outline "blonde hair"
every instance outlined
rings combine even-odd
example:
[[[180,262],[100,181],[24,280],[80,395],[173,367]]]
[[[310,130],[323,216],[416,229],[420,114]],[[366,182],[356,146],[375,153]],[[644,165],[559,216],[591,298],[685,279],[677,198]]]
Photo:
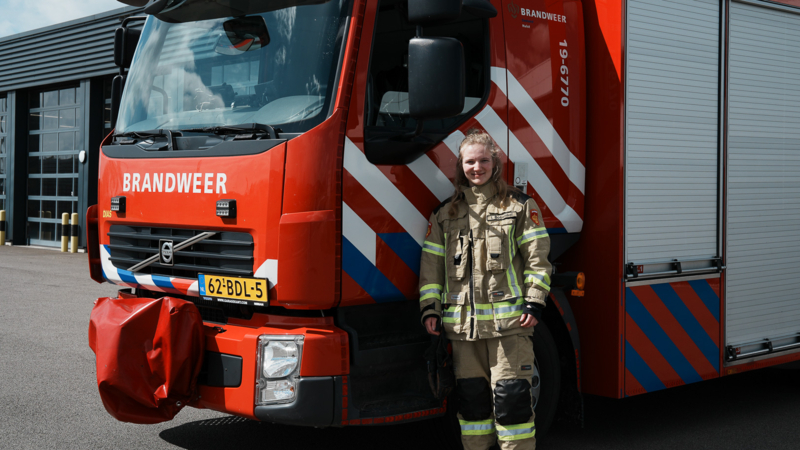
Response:
[[[478,129],[470,129],[465,138],[459,146],[459,154],[456,165],[454,182],[455,191],[451,199],[450,206],[448,213],[452,218],[457,212],[458,204],[465,199],[464,190],[470,188],[470,184],[463,170],[463,150],[466,146],[473,145],[483,145],[485,149],[489,152],[493,163],[493,171],[489,182],[494,183],[497,193],[497,197],[501,205],[505,206],[509,187],[502,177],[503,168],[503,164],[498,147],[489,134]]]

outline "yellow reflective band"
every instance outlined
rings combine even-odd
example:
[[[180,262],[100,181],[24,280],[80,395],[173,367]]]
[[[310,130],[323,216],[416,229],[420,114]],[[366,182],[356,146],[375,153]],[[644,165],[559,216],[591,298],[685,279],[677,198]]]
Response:
[[[522,295],[517,282],[517,276],[514,267],[513,263],[513,259],[516,253],[516,248],[513,244],[513,239],[515,228],[513,224],[510,231],[508,238],[508,243],[510,251],[509,260],[509,267],[506,273],[508,281],[509,288],[512,290],[512,294],[518,297]]]
[[[454,307],[446,309],[442,311],[442,319],[443,323],[456,323],[460,320],[462,307],[460,306],[454,306]]]
[[[516,311],[509,312],[503,313],[499,313],[495,316],[499,319],[518,317],[522,315],[523,314],[522,310],[518,310]]]
[[[532,276],[529,276],[525,278],[524,282],[527,283],[532,283],[537,285],[541,287],[547,291],[548,293],[550,290],[550,286],[539,280],[539,279]]]
[[[427,284],[429,285],[422,286],[419,291],[423,291],[431,289],[438,289],[440,292],[443,288],[443,286],[442,285],[434,284]]]
[[[443,251],[445,247],[442,245],[437,244],[427,240],[423,242],[425,243],[423,244],[428,245],[437,248]]]
[[[493,320],[493,309],[492,304],[485,304],[475,303],[475,308],[476,316],[477,320]]]
[[[547,232],[546,228],[542,227],[540,228],[536,228],[532,231],[521,236],[517,239],[518,245],[522,245],[533,240],[543,238],[549,236]]]
[[[535,436],[535,427],[534,423],[528,423],[524,424],[503,426],[496,424],[498,439],[506,441],[521,440],[531,438]]]
[[[481,421],[471,421],[459,420],[462,435],[485,435],[494,434],[495,430],[494,423],[495,422],[492,419]]]
[[[449,291],[449,282],[447,265],[445,262],[444,267],[444,277],[445,283],[444,288],[444,292],[446,295]],[[445,245],[447,242],[447,238],[448,234],[444,232],[444,239]],[[446,255],[446,248],[445,246],[444,252]],[[446,256],[443,253],[442,257]]]
[[[546,273],[533,271],[529,270],[525,270],[522,275],[533,275],[539,278],[548,284],[551,284],[551,280],[548,274]]]
[[[430,298],[434,298],[440,300],[441,298],[442,286],[437,284],[429,284],[424,286],[420,290],[420,301]]]
[[[426,252],[439,256],[444,257],[445,255],[444,253],[435,251],[425,247],[422,249],[425,253]]]

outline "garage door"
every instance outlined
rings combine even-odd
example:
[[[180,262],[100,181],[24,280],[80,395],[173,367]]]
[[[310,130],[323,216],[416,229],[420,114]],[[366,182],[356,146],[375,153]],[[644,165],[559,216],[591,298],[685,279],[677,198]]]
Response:
[[[27,203],[28,241],[30,245],[59,246],[61,239],[61,218],[63,213],[78,213],[79,162],[78,157],[81,150],[85,150],[83,135],[83,123],[84,117],[82,89],[78,84],[29,93],[30,105],[28,151],[28,189]]]
[[[641,275],[676,270],[675,260],[681,261],[683,272],[712,267],[719,254],[718,234],[719,224],[718,182],[719,150],[719,59],[720,9],[718,0],[629,0],[628,5],[626,120],[626,204],[625,237],[626,263],[636,265]]]
[[[787,8],[777,9],[756,4],[733,2],[730,13],[727,248],[726,340],[728,345],[739,348],[743,354],[764,351],[770,346],[762,341],[769,338],[773,348],[793,345],[800,330],[800,301],[797,284],[800,267],[800,124],[800,15]]]

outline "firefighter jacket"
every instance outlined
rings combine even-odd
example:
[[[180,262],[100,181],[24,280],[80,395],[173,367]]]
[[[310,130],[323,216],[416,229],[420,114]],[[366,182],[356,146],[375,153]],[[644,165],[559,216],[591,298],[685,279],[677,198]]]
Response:
[[[550,288],[551,265],[548,260],[550,242],[540,211],[533,199],[511,188],[504,203],[499,200],[493,182],[464,190],[466,202],[461,200],[455,216],[450,216],[450,201],[443,202],[431,215],[428,233],[423,245],[420,278],[420,303],[423,323],[430,316],[440,317],[447,337],[456,340],[474,340],[518,334],[531,334],[533,329],[520,327],[520,318],[526,310],[524,302],[533,302],[537,312],[543,308]]]

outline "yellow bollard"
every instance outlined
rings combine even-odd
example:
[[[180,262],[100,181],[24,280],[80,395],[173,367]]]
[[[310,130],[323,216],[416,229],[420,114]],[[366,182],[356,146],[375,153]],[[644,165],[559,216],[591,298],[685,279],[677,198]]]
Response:
[[[71,244],[70,253],[77,253],[78,241],[78,213],[73,213],[71,217],[71,224],[70,231],[71,239]]]
[[[69,218],[69,213],[62,213],[62,225],[61,229],[62,233],[61,238],[61,252],[67,252],[68,248],[68,244],[69,234],[68,230]]]
[[[6,211],[4,210],[0,210],[0,245],[5,245],[6,235]]]

